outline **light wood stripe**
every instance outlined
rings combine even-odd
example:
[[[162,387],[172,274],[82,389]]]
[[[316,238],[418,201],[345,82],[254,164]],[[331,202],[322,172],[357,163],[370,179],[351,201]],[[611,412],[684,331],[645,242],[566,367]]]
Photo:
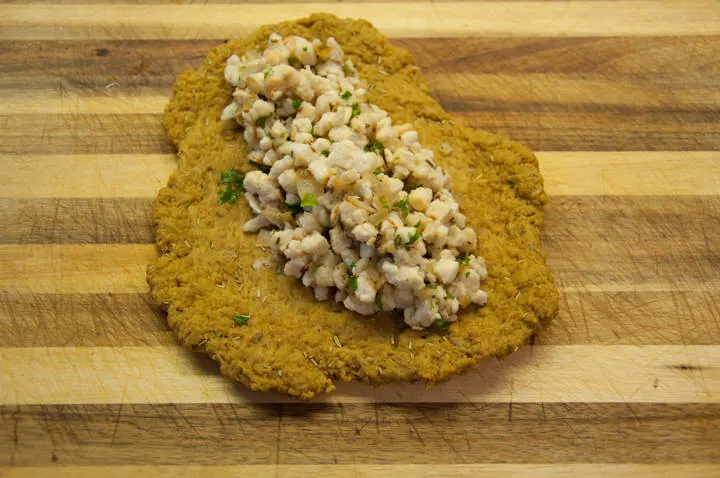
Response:
[[[644,152],[537,152],[547,191],[551,196],[576,195],[720,195],[720,151]],[[176,167],[175,155],[157,155],[128,154],[124,155],[7,155],[2,159],[15,174],[0,178],[0,197],[11,198],[98,198],[121,197],[154,197]]]
[[[606,346],[538,346],[525,348],[502,361],[488,361],[479,371],[456,377],[436,388],[426,389],[424,384],[389,385],[378,388],[356,383],[338,385],[338,392],[319,400],[334,403],[369,402],[458,403],[529,402],[709,403],[720,403],[720,395],[714,392],[720,387],[720,346]],[[0,348],[0,358],[6,370],[0,377],[0,405],[33,404],[172,403],[270,403],[294,401],[285,397],[249,392],[217,374],[210,359],[177,347],[117,347],[49,348]]]
[[[563,477],[574,478],[581,476],[589,478],[623,477],[648,478],[684,476],[716,478],[720,472],[720,465],[638,464],[493,464],[484,464],[440,465],[424,464],[383,465],[377,464],[336,465],[252,465],[196,466],[191,465],[139,466],[128,465],[112,467],[92,466],[63,466],[0,468],[0,472],[4,478],[72,478],[84,476],[101,476],[105,478],[190,478],[200,476],[211,478],[228,478],[241,476],[245,478],[257,478],[271,476],[278,478],[330,477],[337,478],[395,478],[399,476],[410,476],[418,478],[436,478],[449,477],[466,478],[525,477],[544,478]]]
[[[464,36],[469,35],[498,36],[522,35],[529,36],[558,35],[568,36],[677,35],[715,34],[720,32],[720,14],[713,0],[690,0],[682,2],[658,2],[638,0],[630,2],[597,1],[557,2],[484,2],[481,8],[470,8],[467,3],[416,4],[409,8],[407,3],[358,4],[348,3],[326,4],[291,4],[273,8],[258,4],[240,5],[187,5],[183,6],[129,5],[85,5],[81,8],[73,5],[0,5],[0,26],[3,30],[1,39],[166,39],[225,38],[241,34],[258,26],[303,16],[313,12],[330,12],[342,17],[362,17],[371,21],[386,35],[396,37]]]
[[[166,4],[179,5],[206,4],[238,4],[242,5],[263,4],[304,4],[309,3],[305,0],[132,0],[132,2],[125,0],[1,0],[0,3],[5,4],[69,4],[74,5],[97,4],[128,4],[151,5],[162,5]],[[511,2],[516,1],[533,2],[566,2],[569,0],[401,0],[405,3],[432,3],[433,1],[439,3],[464,3]],[[379,4],[386,3],[397,3],[399,0],[350,0],[346,3],[364,4],[371,3]],[[347,0],[316,0],[313,2],[318,4],[325,3],[331,4],[343,2]]]
[[[72,91],[65,92],[59,88],[55,90],[44,90],[30,96],[27,90],[6,89],[0,90],[0,115],[22,115],[31,114],[36,115],[59,114],[63,115],[94,114],[114,115],[139,114],[161,114],[168,102],[168,95],[151,94],[143,95],[109,91],[106,96],[88,96],[82,92]]]
[[[547,192],[552,195],[697,195],[720,194],[720,152],[669,152],[537,152]]]
[[[146,266],[157,257],[155,245],[145,244],[143,245],[74,245],[52,246],[18,246],[0,245],[0,290],[11,292],[56,293],[131,293],[146,292],[148,288],[145,279]]]
[[[154,197],[159,189],[165,185],[170,175],[177,167],[176,155],[166,154],[121,154],[115,155],[8,155],[2,158],[8,171],[13,171],[13,175],[3,175],[0,179],[0,197],[11,198],[77,198]]]

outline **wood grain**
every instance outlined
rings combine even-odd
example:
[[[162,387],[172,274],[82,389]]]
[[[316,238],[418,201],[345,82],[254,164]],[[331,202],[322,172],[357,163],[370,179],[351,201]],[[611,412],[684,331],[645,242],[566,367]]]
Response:
[[[566,111],[544,111],[544,105],[518,104],[517,111],[451,112],[472,128],[492,131],[517,140],[538,151],[720,151],[720,114],[716,111],[677,111],[669,110],[647,111],[636,110],[616,111],[591,111],[568,104]],[[25,114],[22,110],[16,114],[0,116],[0,154],[132,154],[174,153],[160,124],[160,114],[135,114],[117,111],[86,115],[79,107],[74,113],[54,114],[48,111],[41,114]]]
[[[566,292],[636,292],[643,293],[715,291],[720,283],[718,227],[717,200],[713,198],[678,201],[649,198],[644,208],[629,200],[584,201],[579,198],[558,203],[558,213],[554,216],[552,208],[548,211],[545,243],[549,262],[559,286]],[[10,291],[41,293],[87,293],[110,292],[125,293],[146,291],[145,266],[155,255],[154,246],[142,243],[150,240],[147,220],[147,203],[125,228],[139,223],[145,229],[127,229],[119,234],[140,244],[90,244],[0,245],[0,286]],[[90,227],[103,204],[94,202],[77,203],[76,227],[69,219],[70,210],[56,202],[47,227],[37,227],[27,233],[36,242],[46,234],[58,243],[86,238],[99,243],[110,231],[101,227]],[[117,216],[107,222],[109,228],[114,223],[126,224],[130,218],[121,206],[109,206],[106,211],[116,211]],[[12,227],[2,242],[12,242],[29,230],[21,224]]]
[[[16,293],[4,291],[0,295],[0,320],[4,325],[0,330],[0,347],[52,347],[97,346],[117,347],[124,346],[172,346],[177,344],[176,337],[167,326],[165,314],[155,307],[146,293],[74,294],[46,294]],[[720,336],[716,342],[720,345]]]
[[[537,37],[471,37],[455,38],[443,37],[393,38],[392,43],[409,50],[424,73],[497,73],[512,74],[527,73],[604,74],[611,78],[616,74],[641,74],[660,77],[669,73],[720,73],[720,60],[716,54],[720,47],[720,37],[699,34],[689,36],[647,36],[577,37],[559,36]],[[15,77],[61,77],[64,81],[89,84],[88,79],[115,77],[123,84],[140,85],[157,77],[163,80],[185,70],[198,67],[209,50],[221,42],[216,39],[198,39],[176,40],[0,40],[0,71],[7,75],[2,81],[10,81]]]
[[[692,244],[700,250],[715,251],[720,240],[720,219],[716,213],[720,208],[720,199],[716,196],[604,196],[555,196],[547,207],[544,237],[551,245],[561,247],[564,242],[601,240],[611,243],[623,243],[640,248],[647,241],[663,242],[670,246],[680,243]],[[152,198],[120,198],[0,199],[0,222],[7,224],[0,234],[0,244],[141,244],[154,242],[149,218],[152,205]]]
[[[336,393],[318,397],[317,402],[324,402],[503,403],[612,403],[720,403],[720,395],[714,392],[720,387],[720,346],[655,346],[576,345],[572,346],[538,346],[523,348],[502,361],[487,361],[475,372],[455,377],[445,383],[428,390],[423,383],[391,385],[375,388],[360,383],[340,384]],[[0,377],[0,404],[59,404],[74,403],[91,404],[122,403],[260,403],[295,402],[292,398],[251,392],[217,374],[217,365],[205,356],[174,347],[60,347],[26,348],[0,348],[0,356],[8,371]],[[25,379],[33,376],[31,384]]]
[[[0,458],[5,465],[32,466],[55,464],[62,466],[174,465],[295,464],[443,464],[484,463],[544,464],[559,463],[717,464],[717,429],[720,419],[720,406],[704,404],[513,404],[474,405],[360,404],[277,405],[261,407],[227,404],[147,405],[116,404],[100,405],[17,406],[0,407],[0,420],[8,420],[14,426],[0,429]]]
[[[648,111],[635,110],[617,111],[593,111],[569,105],[566,111],[544,112],[544,105],[517,105],[517,111],[451,112],[472,128],[492,131],[517,140],[538,151],[707,151],[720,150],[720,114],[716,111],[674,111],[670,110]],[[41,114],[26,115],[19,105],[21,111],[12,115],[0,115],[0,154],[83,154],[174,153],[160,124],[160,114],[135,114],[117,111],[86,115],[79,107],[72,113],[57,115],[47,111]]]
[[[713,195],[720,193],[720,182],[716,179],[720,174],[720,152],[715,151],[681,152],[537,152],[546,189],[550,196],[589,195],[669,195]],[[83,198],[154,197],[176,167],[175,155],[152,155],[136,154],[114,155],[77,155],[10,155],[5,157],[6,165],[15,172],[12,177],[0,177],[0,198]],[[682,167],[687,163],[693,163],[693,168]]]
[[[362,17],[371,21],[380,31],[391,37],[476,36],[520,35],[533,36],[561,35],[568,36],[611,36],[678,35],[717,34],[720,30],[720,13],[712,0],[691,0],[680,2],[631,1],[527,2],[519,1],[483,3],[483,8],[468,8],[466,3],[419,4],[410,9],[402,2],[375,4],[336,3],[330,4],[289,4],[274,8],[256,4],[234,5],[86,5],[79,9],[71,5],[0,5],[0,26],[3,30],[2,38],[31,40],[50,39],[183,39],[206,38],[222,39],[245,33],[261,25],[301,17],[314,12],[328,12],[343,17]],[[54,20],[59,17],[64,20],[59,23]]]
[[[111,245],[63,245],[29,246],[0,245],[0,289],[13,292],[52,293],[147,293],[145,278],[146,266],[157,256],[154,245],[141,245],[113,244]]]
[[[714,476],[720,475],[720,125],[720,11],[716,1],[580,0],[354,0],[350,1],[168,0],[1,0],[0,5],[0,391],[0,476],[279,476]],[[144,268],[155,254],[149,222],[150,202],[176,165],[159,121],[176,74],[200,64],[209,48],[260,24],[303,15],[316,9],[369,18],[416,58],[435,99],[469,126],[499,132],[536,149],[551,201],[546,211],[545,250],[561,291],[561,315],[525,349],[429,391],[419,384],[371,389],[361,384],[340,387],[339,393],[305,404],[273,396],[254,394],[221,378],[211,360],[178,348],[163,314],[149,304]]]
[[[466,120],[474,127],[502,132],[541,150],[710,150],[720,148],[720,127],[717,103],[707,102],[717,95],[718,37],[708,35],[684,37],[620,37],[598,38],[547,37],[499,38],[400,38],[394,42],[410,50],[432,83],[433,91],[445,108]],[[123,92],[166,95],[177,73],[198,66],[205,54],[219,40],[152,40],[142,41],[0,41],[0,72],[5,72],[0,88],[49,89],[57,95],[113,95]],[[78,153],[171,152],[159,125],[157,115],[112,116],[80,114],[60,117],[16,115],[0,117],[11,127],[0,130],[1,146],[6,152],[65,153],[69,148]],[[447,75],[461,76],[470,73],[477,79],[463,82],[470,102],[442,80]],[[501,101],[485,99],[490,84],[498,86],[495,94],[505,95]],[[16,102],[6,105],[22,112],[24,104]],[[681,107],[672,101],[684,95],[687,101]],[[645,103],[633,102],[638,93]],[[572,102],[573,94],[582,101]],[[515,90],[525,96],[522,102]]]
[[[9,225],[0,235],[0,244],[136,244],[151,243],[153,239],[151,220],[151,200],[144,198],[104,199],[0,199],[0,221]]]
[[[628,477],[653,478],[660,476],[686,476],[715,478],[720,470],[719,465],[669,464],[610,464],[606,463],[584,464],[487,464],[413,464],[391,465],[367,464],[339,465],[221,465],[126,465],[115,467],[89,466],[39,466],[10,468],[3,476],[7,478],[29,477],[42,478],[73,478],[77,476],[94,476],[100,474],[108,478],[144,478],[148,477],[171,478],[195,477],[200,474],[213,478],[227,478],[241,475],[247,478],[274,476],[280,478],[297,478],[330,476],[340,478],[394,478],[401,474],[409,474],[415,477],[452,478],[480,478],[501,476],[524,477],[571,477],[582,476],[592,478],[610,476],[624,478]]]
[[[466,70],[458,73],[432,72],[424,75],[427,83],[441,103],[451,112],[498,111],[517,111],[519,106],[528,104],[549,112],[567,110],[570,104],[575,110],[600,111],[634,111],[643,112],[662,109],[672,102],[676,111],[716,111],[720,93],[714,87],[720,78],[719,73],[684,73],[607,75],[587,73],[581,77],[564,73],[476,73]],[[1,114],[81,113],[160,114],[164,110],[174,78],[170,75],[147,75],[151,80],[114,86],[112,76],[88,77],[76,80],[45,75],[41,77],[14,76],[0,81]],[[104,86],[103,94],[96,96],[94,90]],[[28,86],[32,87],[32,95],[27,97]]]
[[[0,197],[11,198],[79,198],[154,197],[159,189],[165,185],[170,175],[177,167],[176,155],[149,155],[127,154],[125,155],[37,155],[7,156],[4,160],[9,168],[14,171],[14,176],[0,178]]]
[[[642,113],[663,109],[671,102],[676,112],[716,111],[720,93],[714,87],[720,78],[718,73],[684,73],[607,75],[587,73],[580,77],[574,74],[560,73],[476,73],[466,70],[458,73],[441,72],[424,74],[426,81],[440,102],[448,111],[462,113],[478,111],[516,112],[520,106],[532,106],[547,112],[563,112],[568,110],[593,112],[614,111],[636,111]],[[50,112],[71,114],[79,112],[102,113],[112,110],[122,114],[160,114],[164,110],[175,76],[149,74],[146,79],[139,81],[127,81],[123,86],[111,76],[85,77],[77,80],[54,76],[30,77],[16,76],[0,80],[0,97],[3,101],[1,115]],[[95,96],[95,89],[104,88],[100,95]],[[28,89],[33,95],[27,98]]]
[[[53,114],[71,115],[76,114],[113,114],[124,115],[161,114],[167,103],[167,96],[150,94],[141,96],[134,94],[119,93],[111,96],[88,96],[76,91],[66,92],[59,88],[54,90],[40,91],[31,96],[25,95],[22,89],[6,89],[0,90],[0,115],[11,115],[31,113],[34,115]]]
[[[55,155],[122,154],[171,154],[175,152],[169,142],[161,124],[160,114],[80,114],[67,115],[53,114],[17,114],[0,116],[0,154],[9,155]]]
[[[663,291],[659,292],[563,292],[559,317],[532,341],[538,345],[720,345],[720,291]],[[176,346],[177,340],[166,324],[165,315],[153,306],[145,293],[79,294],[45,294],[2,292],[0,296],[0,320],[5,326],[0,329],[0,347],[71,347]]]

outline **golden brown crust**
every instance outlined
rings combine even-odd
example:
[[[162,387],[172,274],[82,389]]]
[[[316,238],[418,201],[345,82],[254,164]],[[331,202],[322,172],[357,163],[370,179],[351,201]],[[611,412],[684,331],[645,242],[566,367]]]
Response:
[[[423,79],[408,52],[394,46],[366,21],[343,20],[325,14],[262,28],[249,37],[231,41],[212,50],[201,68],[179,75],[162,123],[178,150],[179,167],[159,194],[152,212],[160,258],[147,269],[152,299],[168,312],[168,322],[184,346],[204,351],[220,363],[221,373],[255,390],[280,392],[306,399],[334,389],[333,380],[365,380],[374,383],[421,380],[436,384],[490,356],[505,356],[523,344],[540,326],[558,314],[558,294],[539,244],[546,199],[536,157],[521,145],[486,132],[469,130],[453,120],[429,95]],[[414,122],[423,145],[436,151],[436,160],[453,175],[452,188],[471,226],[479,232],[479,253],[487,260],[489,276],[483,287],[490,297],[486,307],[466,309],[446,336],[430,330],[421,332],[405,329],[400,318],[386,313],[370,319],[334,306],[331,302],[319,302],[296,279],[278,274],[274,268],[255,270],[252,262],[268,255],[255,246],[256,235],[242,233],[242,225],[251,215],[246,203],[218,205],[219,173],[227,168],[247,169],[243,142],[221,130],[219,115],[230,99],[231,89],[223,80],[224,61],[231,53],[263,48],[271,31],[308,37],[336,37],[369,86],[369,100],[388,111],[396,123]],[[249,324],[236,327],[231,317],[251,313]],[[443,142],[452,146],[450,154],[441,153]]]

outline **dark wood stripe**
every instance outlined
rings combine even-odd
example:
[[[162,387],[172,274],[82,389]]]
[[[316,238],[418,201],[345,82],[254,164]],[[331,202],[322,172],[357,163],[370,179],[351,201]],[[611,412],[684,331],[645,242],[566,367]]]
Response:
[[[552,196],[546,210],[544,240],[547,244],[580,241],[638,245],[650,241],[665,242],[671,245],[685,243],[699,243],[708,250],[719,251],[720,239],[720,196],[602,196]]]
[[[720,111],[716,97],[720,62],[714,53],[720,46],[720,36],[681,37],[541,38],[400,39],[395,42],[412,51],[426,74],[431,91],[447,110],[466,120],[470,126],[502,133],[539,150],[714,150],[720,148]],[[176,74],[199,65],[207,51],[219,42],[213,40],[175,41],[0,41],[0,88],[41,89],[79,95],[168,95]],[[169,152],[157,115],[93,116],[72,116],[0,116],[0,153],[82,153]],[[464,74],[449,82],[446,75]],[[104,88],[116,80],[119,87]],[[571,91],[576,97],[567,98]]]
[[[720,405],[615,404],[436,404],[430,405],[312,404],[247,406],[223,404],[0,406],[0,466],[72,465],[207,464],[219,465],[277,463],[283,464],[420,463],[714,463],[720,462]]]
[[[720,72],[720,60],[715,53],[720,47],[720,36],[706,35],[662,37],[655,36],[627,37],[539,37],[493,38],[482,37],[454,38],[396,39],[394,43],[410,50],[421,68],[434,69],[448,73],[468,72],[479,73],[585,73],[615,74],[621,73]]]
[[[142,154],[173,153],[174,149],[170,144],[162,127],[160,115],[115,115],[74,114],[70,115],[0,115],[0,154],[115,154],[138,153]]]
[[[681,247],[692,247],[698,252],[717,253],[720,242],[720,196],[554,196],[547,207],[544,240],[548,247],[559,247],[565,243],[611,243],[619,247],[626,245],[639,247],[644,243],[655,243]],[[23,199],[0,198],[0,223],[5,225],[0,232],[0,244],[132,243],[151,243],[153,239],[149,217],[153,198],[99,198]]]
[[[0,321],[4,324],[0,331],[0,347],[50,347],[73,346],[142,346],[173,345],[177,343],[174,336],[167,326],[165,314],[153,306],[147,294],[22,294],[10,292],[0,292]]]
[[[560,290],[560,313],[557,319],[534,339],[534,344],[549,345],[574,345],[583,344],[606,345],[720,345],[720,291],[672,291],[650,292],[571,292]]]
[[[472,112],[455,115],[465,120],[470,127],[494,132],[506,136],[522,143],[537,151],[656,151],[671,150],[704,151],[720,149],[720,116],[719,112],[657,111],[634,112],[630,111],[585,111],[581,107],[569,106],[566,111],[545,112],[542,105],[532,105],[529,110],[515,112],[499,111]]]
[[[456,113],[470,127],[499,133],[520,142],[537,151],[656,151],[673,150],[708,151],[720,149],[720,114],[713,112],[648,111],[641,114],[630,112],[590,112],[586,111],[552,112],[535,111],[528,112],[487,111],[482,112]],[[18,115],[0,116],[0,154],[81,154],[174,153],[160,124],[160,115],[109,115]]]
[[[219,44],[219,40],[107,40],[85,41],[32,40],[30,41],[0,41],[0,72],[6,75],[27,76],[59,76],[70,81],[92,76],[104,80],[114,78],[123,78],[128,81],[135,80],[139,83],[143,78],[147,80],[157,75],[171,77],[185,70],[198,67],[210,49]]]
[[[720,60],[716,53],[720,47],[720,34],[670,37],[478,37],[470,38],[422,38],[392,39],[393,43],[411,51],[419,67],[431,71],[446,73],[567,73],[618,74],[716,73],[720,73]],[[154,40],[34,41],[0,40],[0,70],[4,75],[33,76],[59,75],[70,80],[88,76],[130,78],[139,76],[147,78],[157,75],[173,76],[186,69],[197,67],[210,49],[220,43],[217,39],[200,39],[196,40]]]
[[[0,223],[5,225],[0,237],[0,244],[75,244],[98,243],[110,244],[115,243],[148,243],[153,242],[150,216],[151,200],[147,198],[69,199],[12,199],[0,198]]]
[[[720,291],[610,292],[561,292],[560,316],[534,339],[535,345],[720,345]],[[24,294],[4,292],[0,296],[0,348],[15,347],[174,346],[177,340],[166,324],[165,314],[154,307],[146,294]]]

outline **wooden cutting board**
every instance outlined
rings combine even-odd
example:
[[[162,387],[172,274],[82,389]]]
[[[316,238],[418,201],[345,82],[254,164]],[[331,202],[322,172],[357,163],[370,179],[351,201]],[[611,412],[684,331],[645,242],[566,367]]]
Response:
[[[720,475],[720,4],[715,1],[444,1],[290,3],[213,0],[199,4],[161,0],[130,5],[100,0],[1,2],[0,6],[0,476],[192,476],[200,472],[216,476],[517,476]],[[159,122],[176,74],[199,64],[210,46],[262,24],[301,16],[313,10],[367,18],[415,55],[435,98],[469,125],[506,134],[537,150],[550,196],[544,242],[561,294],[561,316],[526,349],[430,391],[416,385],[370,388],[363,385],[341,386],[337,393],[308,404],[249,392],[221,378],[209,360],[180,349],[146,296],[144,268],[155,254],[149,222],[150,203],[176,164]]]

